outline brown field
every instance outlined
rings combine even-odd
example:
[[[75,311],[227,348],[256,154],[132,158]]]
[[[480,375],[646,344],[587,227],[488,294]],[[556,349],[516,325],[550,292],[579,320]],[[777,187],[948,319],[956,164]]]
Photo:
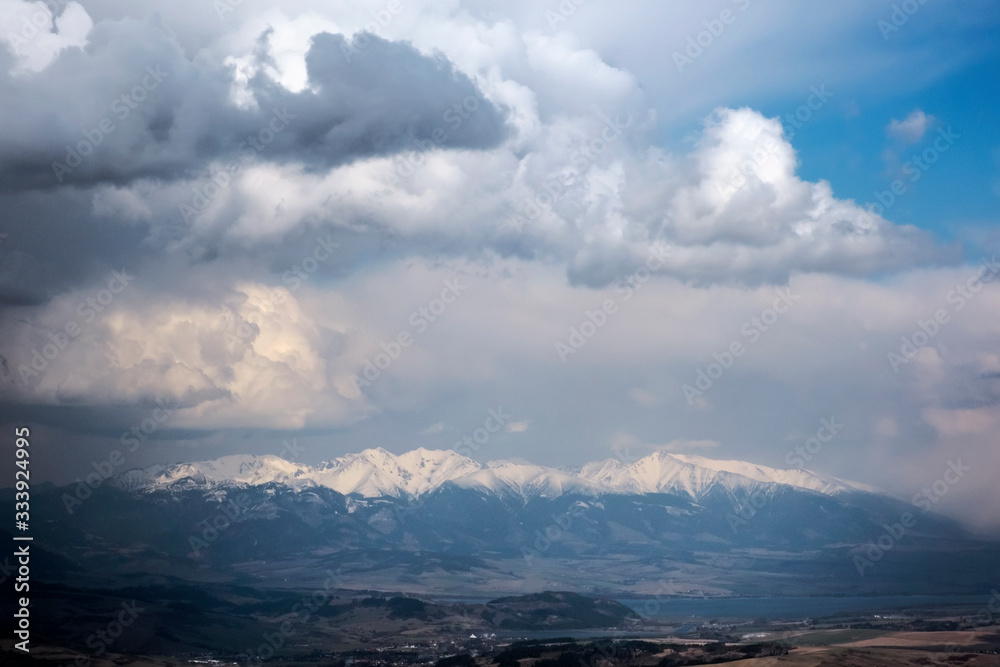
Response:
[[[828,667],[922,667],[956,665],[971,667],[1000,666],[1000,655],[978,652],[984,650],[1000,650],[1000,627],[990,627],[966,632],[885,632],[879,636],[838,643],[838,640],[851,638],[844,631],[814,632],[800,638],[820,645],[798,646],[786,656],[745,660],[727,664],[751,666]]]
[[[728,663],[733,666],[760,667],[770,666],[781,667],[926,667],[937,665],[960,665],[964,667],[986,667],[1000,665],[1000,655],[987,655],[956,652],[949,654],[907,649],[878,649],[835,647],[804,647],[796,649],[787,656],[751,659]]]
[[[950,632],[896,632],[888,633],[881,637],[840,644],[846,647],[916,647],[939,646],[966,646],[991,643],[1000,645],[1000,628],[994,627],[972,631]]]

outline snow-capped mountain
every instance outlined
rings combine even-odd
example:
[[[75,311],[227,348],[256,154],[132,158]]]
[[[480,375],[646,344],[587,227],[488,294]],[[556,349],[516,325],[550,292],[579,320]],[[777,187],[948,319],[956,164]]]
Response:
[[[747,487],[750,480],[763,484],[780,484],[830,495],[855,491],[878,492],[871,487],[798,469],[781,470],[740,461],[714,460],[698,456],[656,452],[628,466],[614,459],[588,464],[580,470],[581,477],[621,493],[664,493],[683,494],[697,500],[710,489],[718,487],[731,491]]]
[[[312,470],[309,477],[315,484],[329,488],[346,495],[356,494],[364,497],[399,496],[417,496],[435,489],[444,483],[458,479],[480,470],[480,464],[453,451],[418,449],[396,456],[379,447],[332,460]]]
[[[226,484],[237,484],[253,486],[275,482],[298,488],[313,484],[308,475],[312,470],[309,466],[293,463],[273,455],[258,456],[242,455],[231,455],[208,461],[166,465],[156,465],[142,469],[130,470],[115,478],[119,487],[131,490],[149,490],[176,486],[203,486],[210,487]]]
[[[719,461],[696,456],[658,452],[628,464],[612,459],[591,463],[574,470],[561,470],[518,461],[494,461],[482,464],[450,450],[417,449],[398,456],[378,447],[335,459],[317,466],[292,463],[275,456],[235,455],[209,461],[150,467],[125,473],[116,480],[119,487],[136,491],[164,489],[278,483],[298,489],[314,486],[326,487],[342,494],[367,498],[388,497],[418,497],[448,485],[501,497],[554,498],[567,494],[602,495],[674,494],[698,500],[714,489],[727,492],[752,491],[766,485],[779,485],[830,495],[860,491],[876,493],[876,489],[803,470],[781,470],[739,461]]]
[[[579,585],[657,595],[671,578],[692,577],[709,591],[771,596],[779,591],[857,595],[857,581],[869,582],[866,593],[911,592],[910,582],[934,582],[943,562],[973,577],[973,590],[994,574],[999,546],[985,549],[954,522],[857,484],[800,470],[780,470],[738,461],[723,461],[660,452],[635,461],[600,460],[577,469],[556,469],[519,461],[476,462],[453,451],[417,450],[400,455],[372,448],[315,466],[289,462],[275,456],[238,456],[129,471],[93,488],[81,483],[39,491],[32,501],[46,518],[35,537],[72,563],[83,557],[89,569],[134,575],[191,577],[204,582],[205,566],[229,577],[272,577],[283,587],[293,571],[299,577],[344,568],[356,589],[428,590],[494,592],[534,588],[540,580],[561,590]],[[906,514],[920,519],[905,527],[905,538],[891,556],[900,567],[859,568],[855,556],[865,558],[890,535],[900,535]]]

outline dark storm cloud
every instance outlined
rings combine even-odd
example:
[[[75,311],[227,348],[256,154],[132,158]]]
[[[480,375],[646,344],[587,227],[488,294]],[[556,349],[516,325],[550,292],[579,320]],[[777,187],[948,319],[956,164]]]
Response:
[[[263,109],[287,109],[296,115],[290,126],[291,131],[275,136],[274,153],[326,167],[342,163],[351,157],[377,155],[426,146],[428,141],[446,148],[487,148],[498,144],[504,137],[503,118],[499,110],[483,99],[468,77],[456,72],[446,58],[427,58],[407,44],[390,42],[372,35],[364,35],[368,45],[361,51],[340,34],[321,33],[313,37],[306,63],[310,85],[314,88],[295,95],[261,75],[254,83],[255,98]]]
[[[146,225],[129,225],[111,224],[104,220],[95,221],[90,213],[91,199],[89,193],[75,189],[66,189],[56,192],[25,192],[0,195],[1,231],[7,234],[0,246],[0,305],[40,305],[55,295],[77,285],[99,280],[111,270],[126,267],[134,269],[147,261],[157,251],[141,242],[147,233]]]
[[[472,82],[442,57],[425,57],[409,45],[369,36],[364,49],[356,49],[340,35],[316,34],[306,58],[310,85],[300,93],[290,92],[260,72],[248,84],[257,108],[240,108],[231,101],[233,70],[221,64],[187,56],[158,18],[102,22],[94,26],[85,49],[68,49],[46,70],[30,75],[8,74],[10,56],[5,52],[0,73],[0,188],[9,191],[102,183],[126,184],[142,178],[172,180],[198,173],[212,161],[240,154],[271,160],[293,160],[321,169],[369,156],[417,148],[416,141],[430,141],[439,129],[437,144],[446,148],[485,148],[496,144],[505,136],[503,114],[480,96]],[[448,112],[454,104],[478,107],[470,118]],[[250,137],[267,140],[267,154],[255,152],[247,143]],[[266,60],[266,32],[260,57]]]

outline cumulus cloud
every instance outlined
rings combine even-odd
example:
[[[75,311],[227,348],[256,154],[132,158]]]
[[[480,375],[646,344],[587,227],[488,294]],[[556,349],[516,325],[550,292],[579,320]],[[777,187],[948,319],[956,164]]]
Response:
[[[30,326],[18,317],[3,319],[4,338],[20,343],[7,359],[2,393],[7,400],[47,405],[86,403],[93,405],[133,405],[162,399],[183,407],[173,424],[201,428],[263,427],[290,428],[347,423],[365,412],[364,404],[346,396],[352,365],[338,359],[343,349],[343,333],[317,326],[287,289],[248,283],[238,285],[219,303],[210,305],[177,299],[148,301],[142,289],[130,285],[127,272],[123,282],[113,284],[110,297],[102,290],[67,294],[54,299]]]
[[[894,224],[848,200],[838,199],[827,182],[806,182],[797,175],[798,158],[779,121],[749,109],[720,109],[706,121],[701,140],[688,155],[663,154],[653,147],[631,148],[625,134],[636,123],[595,113],[553,124],[534,152],[519,160],[510,144],[486,151],[440,150],[361,160],[319,172],[300,165],[256,165],[233,177],[229,186],[178,230],[183,243],[198,245],[212,239],[243,245],[270,242],[318,220],[342,230],[367,231],[405,240],[431,257],[443,251],[479,257],[485,251],[565,264],[570,281],[600,287],[644,265],[652,251],[664,260],[658,271],[705,284],[720,282],[784,282],[794,271],[819,271],[863,275],[949,259],[951,251],[936,247],[929,235],[913,227]],[[205,182],[194,179],[162,192],[159,217],[181,223],[175,207],[192,201],[190,191],[204,189]]]
[[[189,58],[180,40],[192,35],[166,27],[162,19],[99,19],[88,34],[86,50],[65,49],[46,69],[26,76],[0,73],[4,116],[13,119],[0,130],[0,182],[14,197],[31,188],[77,190],[90,200],[89,228],[98,220],[130,226],[150,252],[179,251],[199,260],[248,251],[265,254],[277,244],[319,230],[399,242],[422,255],[513,256],[562,265],[572,283],[601,287],[644,265],[652,249],[663,261],[658,271],[702,284],[782,282],[798,270],[867,275],[953,258],[915,228],[892,223],[841,197],[825,181],[809,182],[798,176],[798,157],[780,121],[748,108],[716,110],[704,123],[699,141],[685,154],[667,153],[654,142],[656,115],[632,73],[612,65],[570,32],[518,31],[508,20],[472,24],[450,13],[435,14],[419,29],[402,14],[384,28],[393,40],[362,32],[360,17],[302,21],[308,15],[273,11],[232,25],[233,36]],[[58,218],[32,221],[41,227],[61,225]],[[44,99],[47,113],[31,108]]]
[[[906,145],[915,144],[921,140],[934,121],[934,117],[926,114],[920,109],[915,109],[902,121],[895,119],[891,121],[887,128],[888,135]]]

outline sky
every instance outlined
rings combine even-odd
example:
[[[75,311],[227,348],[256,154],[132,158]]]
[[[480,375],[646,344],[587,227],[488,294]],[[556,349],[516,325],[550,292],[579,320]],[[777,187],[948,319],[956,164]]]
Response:
[[[312,464],[375,446],[394,452],[458,447],[499,410],[506,424],[472,449],[478,461],[519,458],[554,467],[667,451],[813,470],[873,485],[905,499],[935,487],[935,508],[985,533],[1000,534],[1000,294],[997,252],[1000,194],[1000,8],[995,3],[718,1],[653,3],[376,0],[353,2],[226,0],[0,2],[0,424],[33,430],[36,479],[69,484],[121,452],[116,470],[235,454],[273,454]]]

